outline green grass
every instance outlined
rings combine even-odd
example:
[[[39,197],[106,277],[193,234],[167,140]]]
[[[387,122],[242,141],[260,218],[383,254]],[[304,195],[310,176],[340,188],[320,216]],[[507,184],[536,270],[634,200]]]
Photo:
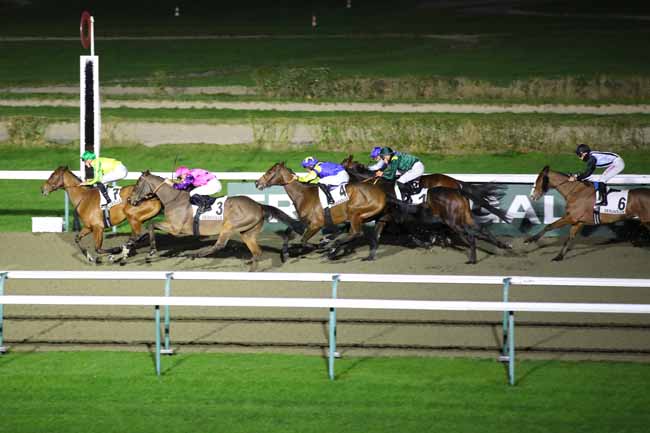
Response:
[[[284,151],[258,149],[239,146],[198,145],[167,145],[151,148],[142,146],[116,147],[106,151],[106,155],[122,160],[132,173],[150,169],[156,171],[171,172],[174,162],[179,165],[198,166],[217,171],[266,171],[274,162],[285,161],[295,170],[300,171],[299,162],[310,153],[323,160],[340,161],[347,156],[346,152],[320,151],[314,148]],[[550,155],[539,153],[517,154],[517,153],[484,155],[472,154],[460,156],[429,154],[417,154],[424,162],[427,171],[449,173],[524,173],[533,174],[539,172],[544,165],[551,164],[554,169],[572,172],[581,170],[584,165],[571,154]],[[31,216],[63,216],[63,193],[58,191],[45,198],[40,195],[41,181],[25,181],[1,180],[2,199],[0,206],[0,231],[31,231]],[[0,147],[0,170],[53,170],[60,165],[67,165],[78,170],[78,148],[74,145],[64,147],[38,148]],[[650,173],[650,151],[621,153],[626,161],[626,173]],[[367,153],[355,152],[355,158],[360,161],[367,161]]]
[[[351,10],[297,2],[290,9],[281,5],[254,7],[224,7],[217,2],[194,2],[184,5],[181,18],[173,18],[171,12],[176,3],[168,1],[154,5],[126,2],[95,5],[97,36],[115,35],[275,34],[302,34],[310,37],[298,39],[271,38],[259,39],[132,41],[97,41],[97,52],[101,57],[101,82],[146,82],[150,84],[197,85],[254,84],[254,74],[258,69],[292,67],[326,67],[339,77],[466,77],[504,84],[520,78],[606,75],[611,76],[650,75],[647,51],[648,30],[644,22],[604,18],[501,16],[463,14],[454,10],[416,7],[415,3],[361,2]],[[3,54],[0,70],[0,86],[57,83],[77,83],[79,78],[77,57],[82,51],[78,41],[0,41]],[[77,37],[80,2],[34,2],[33,7],[0,9],[0,35],[59,36]],[[449,40],[407,36],[415,34],[470,34],[481,36],[473,41]],[[308,27],[313,9],[320,17],[321,26],[315,33]],[[403,33],[407,37],[358,37],[360,33]],[[325,37],[331,33],[350,35],[334,39]]]
[[[69,432],[147,432],[161,428],[175,432],[342,432],[532,432],[645,432],[650,421],[648,383],[650,379],[650,366],[646,364],[542,361],[520,361],[517,366],[518,386],[507,386],[504,366],[490,360],[424,358],[346,358],[336,361],[337,381],[331,382],[327,377],[325,360],[318,357],[274,355],[185,354],[163,359],[163,376],[155,377],[151,355],[142,353],[89,352],[57,353],[14,353],[0,359],[0,394],[3,410],[0,432],[64,431]]]

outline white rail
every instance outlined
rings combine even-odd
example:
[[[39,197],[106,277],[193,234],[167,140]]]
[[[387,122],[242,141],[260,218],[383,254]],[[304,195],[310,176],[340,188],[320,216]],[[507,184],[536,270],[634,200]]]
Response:
[[[505,183],[524,184],[531,184],[535,182],[537,174],[450,174],[448,175],[463,181],[481,183],[486,182]],[[0,171],[0,180],[47,180],[52,171],[32,170],[26,171],[22,170],[14,171],[6,171]],[[650,185],[650,175],[636,174],[628,174],[624,175],[619,175],[609,181],[608,184],[629,185]],[[258,179],[265,173],[261,172],[215,172],[220,180],[232,180],[253,181]],[[127,180],[135,180],[140,176],[141,172],[132,172],[127,175]],[[165,177],[171,177],[170,172],[154,172],[153,174]],[[77,171],[73,171],[76,175],[81,177],[81,174]]]
[[[483,276],[461,275],[421,275],[399,274],[309,273],[280,273],[276,272],[266,273],[232,272],[173,271],[24,271],[0,270],[0,274],[6,274],[6,279],[47,279],[58,280],[62,279],[79,280],[164,280],[171,278],[177,281],[185,280],[240,281],[280,281],[303,282],[331,282],[336,276],[340,282],[375,283],[455,284],[501,285],[507,277],[511,285],[532,286],[553,286],[612,287],[650,287],[650,279],[614,278],[552,277],[522,276]]]
[[[434,275],[301,273],[263,273],[259,274],[218,272],[100,271],[0,271],[0,353],[5,352],[2,343],[2,313],[4,305],[71,305],[151,306],[155,306],[156,360],[156,373],[160,374],[160,353],[171,354],[169,334],[170,325],[169,306],[310,308],[329,309],[329,377],[334,379],[334,360],[336,351],[336,308],[359,309],[451,311],[490,311],[503,313],[503,346],[501,360],[508,362],[509,384],[515,384],[514,365],[515,354],[514,343],[514,312],[625,314],[650,314],[650,304],[515,302],[508,302],[508,292],[511,285],[637,287],[650,287],[650,279],[576,278],[557,278],[526,276],[501,277],[497,276]],[[503,285],[503,302],[364,299],[337,299],[337,289],[340,282],[387,283]],[[206,297],[170,297],[171,280],[256,281],[329,282],[332,286],[332,298]],[[5,282],[12,279],[85,280],[165,280],[165,296],[76,296],[4,295]],[[161,349],[160,306],[165,306],[165,349]]]
[[[481,311],[502,312],[506,310],[516,312],[590,313],[629,314],[650,314],[650,305],[644,304],[566,303],[505,302],[465,301],[427,301],[372,299],[291,298],[241,297],[191,297],[139,296],[51,296],[29,295],[0,295],[0,304],[25,305],[130,306],[186,306],[209,307],[266,307],[289,308],[316,308],[329,309],[333,308],[397,310],[454,311]]]

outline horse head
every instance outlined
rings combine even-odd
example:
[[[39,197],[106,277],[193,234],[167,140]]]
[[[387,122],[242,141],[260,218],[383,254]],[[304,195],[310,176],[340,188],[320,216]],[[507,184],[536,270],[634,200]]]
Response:
[[[285,166],[285,162],[283,161],[275,164],[264,173],[255,183],[256,187],[261,190],[274,185],[285,185],[293,181],[294,172]]]
[[[129,204],[133,206],[137,206],[141,201],[151,198],[155,193],[155,187],[151,184],[154,177],[149,170],[145,170],[138,179],[130,195],[127,200]]]
[[[548,191],[549,187],[549,167],[547,164],[540,172],[537,177],[534,185],[531,191],[530,196],[533,200],[537,200]]]
[[[65,187],[65,178],[64,180],[65,173],[69,171],[69,168],[66,166],[60,166],[53,171],[49,177],[43,184],[41,187],[41,191],[42,195],[47,196],[49,193]]]
[[[374,176],[374,173],[369,172],[366,166],[358,162],[353,160],[353,155],[350,154],[347,158],[342,161],[341,164],[346,170],[350,176],[357,180],[363,180],[369,177]]]

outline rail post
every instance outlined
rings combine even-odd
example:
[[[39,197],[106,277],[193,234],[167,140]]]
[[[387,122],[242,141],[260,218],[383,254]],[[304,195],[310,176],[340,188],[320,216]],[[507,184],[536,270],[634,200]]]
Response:
[[[3,344],[3,304],[0,304],[0,355],[6,353],[6,349]],[[7,272],[2,272],[0,275],[0,296],[4,296],[4,284],[7,276]]]
[[[502,333],[503,337],[501,354],[498,361],[504,362],[508,361],[508,353],[509,331],[509,312],[504,310],[503,315],[503,322],[502,324],[503,328]],[[511,282],[511,277],[503,278],[503,302],[509,302],[509,289]]]
[[[514,327],[514,312],[510,311],[508,315],[508,326],[509,330],[508,343],[508,367],[509,385],[515,385],[515,364]]]
[[[156,372],[157,376],[160,376],[161,369],[160,354],[161,347],[160,324],[160,308],[158,304],[155,307],[155,362]]]
[[[170,347],[170,306],[165,304],[164,319],[164,348],[159,352],[164,355],[171,355],[175,352]],[[165,292],[164,293],[167,298],[171,295],[171,281],[173,278],[173,272],[171,272],[166,274]]]
[[[113,234],[117,233],[117,226],[112,226],[112,232]],[[115,188],[117,187],[117,183],[115,182],[116,181],[112,182],[112,187]]]
[[[330,381],[335,379],[334,366],[335,358],[337,354],[336,351],[336,308],[330,308],[329,319],[329,351],[328,368]],[[337,299],[337,293],[338,283],[340,279],[340,275],[334,275],[332,278],[332,299]]]

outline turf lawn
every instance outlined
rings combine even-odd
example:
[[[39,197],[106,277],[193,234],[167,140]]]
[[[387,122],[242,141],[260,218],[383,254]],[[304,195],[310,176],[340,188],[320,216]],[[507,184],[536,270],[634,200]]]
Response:
[[[389,432],[608,432],[646,432],[650,421],[650,393],[646,390],[650,379],[650,364],[542,361],[520,361],[517,366],[518,383],[514,388],[507,385],[504,366],[491,360],[428,358],[344,358],[336,362],[337,378],[333,383],[328,379],[325,359],[319,357],[280,355],[186,354],[163,359],[163,375],[156,378],[151,355],[147,353],[100,352],[13,353],[0,359],[0,400],[2,404],[1,432],[148,432],[160,429],[172,432]]]
[[[327,67],[338,77],[406,77],[419,76],[466,77],[504,83],[521,78],[570,76],[574,77],[648,75],[650,71],[647,48],[648,30],[645,21],[613,19],[605,13],[647,13],[649,6],[637,0],[633,9],[601,0],[593,2],[576,2],[569,12],[578,14],[572,17],[470,14],[448,9],[421,7],[417,2],[355,1],[352,10],[343,9],[343,2],[310,2],[290,1],[245,3],[240,7],[212,1],[196,1],[183,4],[181,18],[171,16],[176,1],[138,2],[120,0],[111,2],[96,2],[91,9],[96,17],[96,36],[131,35],[166,35],[261,34],[274,35],[299,34],[301,38],[230,39],[212,40],[97,40],[97,52],[101,57],[102,83],[157,81],[169,85],[198,85],[253,84],[257,69],[292,67]],[[82,51],[78,41],[1,41],[0,86],[79,82],[77,57]],[[49,2],[40,0],[20,9],[0,4],[0,36],[58,36],[77,37],[80,11],[88,6],[86,2],[72,1]],[[479,35],[472,40],[413,37],[419,34],[455,35],[460,34]],[[586,18],[578,15],[596,10],[590,3],[600,4],[603,14]],[[310,27],[311,13],[317,13],[321,24],[315,32]],[[330,34],[347,35],[331,39]]]

